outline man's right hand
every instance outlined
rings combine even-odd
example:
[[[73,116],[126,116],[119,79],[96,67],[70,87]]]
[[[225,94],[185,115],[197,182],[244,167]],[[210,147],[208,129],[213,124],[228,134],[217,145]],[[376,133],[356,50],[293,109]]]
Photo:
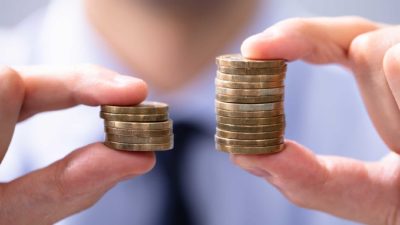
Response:
[[[52,224],[70,215],[90,207],[107,191],[120,181],[140,175],[149,171],[155,165],[155,158],[153,153],[145,152],[125,152],[112,150],[100,143],[95,143],[83,147],[74,151],[65,157],[46,167],[18,178],[8,183],[0,183],[0,224],[33,224],[37,225]],[[147,94],[147,86],[142,80],[118,74],[108,70],[94,66],[80,66],[66,69],[44,67],[0,68],[0,163],[3,158],[11,141],[15,125],[20,121],[41,112],[62,109],[81,104],[93,106],[104,104],[130,105],[137,104],[144,100]]]

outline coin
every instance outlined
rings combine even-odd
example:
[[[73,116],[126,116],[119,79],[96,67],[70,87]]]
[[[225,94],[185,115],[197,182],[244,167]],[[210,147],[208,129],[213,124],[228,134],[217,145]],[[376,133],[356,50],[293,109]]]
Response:
[[[218,79],[215,79],[215,85],[218,87],[222,87],[236,89],[257,89],[276,88],[285,86],[283,81],[271,82],[236,82],[226,81]]]
[[[104,122],[106,127],[120,128],[124,129],[141,130],[139,129],[148,130],[162,130],[171,129],[172,127],[172,120],[167,120],[169,121],[159,122],[149,122],[145,123],[139,122],[130,122],[110,121],[106,121]]]
[[[251,147],[249,146],[260,147],[264,147],[274,145],[278,145],[283,143],[283,137],[271,139],[251,140],[245,140],[229,139],[220,137],[216,135],[215,138],[215,142],[219,144],[225,145],[236,146],[245,146]]]
[[[254,133],[266,132],[277,131],[284,129],[285,123],[282,122],[282,123],[273,124],[269,125],[236,125],[220,123],[217,123],[217,128],[228,131],[235,132]]]
[[[162,151],[169,150],[173,148],[173,142],[169,143],[161,144],[130,144],[114,142],[106,141],[105,140],[104,144],[109,147],[117,150],[134,151]]]
[[[216,108],[223,109],[223,110],[240,111],[263,111],[281,109],[283,108],[283,102],[264,103],[256,104],[247,104],[231,103],[227,103],[216,100],[215,102]]]
[[[235,146],[225,145],[216,143],[216,149],[220,151],[226,152],[234,154],[266,154],[277,153],[283,150],[284,148],[284,144],[277,145],[265,147],[253,147]]]
[[[278,88],[262,89],[236,89],[220,87],[216,87],[216,93],[219,94],[229,95],[242,96],[265,96],[276,95],[280,95],[284,94],[284,88],[282,87]]]
[[[124,129],[108,127],[105,127],[105,132],[108,134],[112,134],[124,136],[141,137],[152,137],[167,136],[172,135],[172,131],[171,129],[159,130],[140,130]]]
[[[100,117],[106,120],[111,121],[115,121],[134,122],[156,122],[167,121],[168,119],[168,114],[120,114],[101,112],[100,113]]]
[[[231,103],[249,103],[247,104],[254,103],[266,103],[283,101],[284,99],[284,94],[278,95],[258,96],[238,96],[230,95],[216,94],[216,99],[219,101]]]
[[[284,114],[284,110],[282,109],[273,110],[265,111],[253,111],[255,112],[247,111],[232,111],[220,109],[217,108],[216,111],[217,115],[221,116],[230,117],[240,117],[238,118],[245,117],[254,117],[258,118],[263,117],[267,117],[276,116]]]
[[[134,106],[122,106],[102,105],[101,107],[101,111],[109,113],[124,114],[166,114],[168,111],[168,105],[164,103],[148,101],[146,101]]]
[[[283,137],[284,130],[280,131],[265,132],[257,133],[251,133],[237,132],[233,132],[222,130],[217,128],[216,131],[216,135],[220,137],[232,139],[244,140],[248,140],[267,139],[271,139],[276,138]]]
[[[280,81],[284,80],[285,76],[285,73],[276,74],[272,75],[237,75],[227,74],[217,71],[217,78],[222,80],[236,82],[269,82]]]
[[[285,121],[285,117],[282,115],[281,115],[274,117],[263,118],[243,117],[239,118],[235,117],[228,117],[218,116],[218,114],[216,118],[218,123],[230,124],[237,125],[264,125],[281,123]]]
[[[276,74],[286,72],[286,66],[284,66],[280,68],[241,68],[225,67],[219,66],[218,69],[220,72],[228,74],[239,75],[261,75]]]
[[[106,141],[117,142],[121,143],[134,144],[163,144],[171,142],[172,138],[173,140],[173,135],[168,136],[154,137],[142,137],[128,136],[124,136],[111,134],[107,134],[106,137]]]
[[[281,67],[285,65],[285,61],[281,59],[261,60],[249,59],[245,58],[240,54],[229,54],[227,55],[222,55],[216,58],[216,61],[217,65],[226,67],[243,68],[264,68],[277,67]]]

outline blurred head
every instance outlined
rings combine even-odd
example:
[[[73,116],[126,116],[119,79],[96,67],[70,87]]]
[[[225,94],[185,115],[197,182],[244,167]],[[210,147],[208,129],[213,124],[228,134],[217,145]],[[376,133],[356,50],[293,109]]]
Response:
[[[226,45],[230,41],[245,27],[257,5],[258,0],[146,0],[142,1],[136,0],[85,0],[89,20],[125,64],[135,73],[139,74],[152,86],[165,91],[174,90],[182,86],[196,76]]]

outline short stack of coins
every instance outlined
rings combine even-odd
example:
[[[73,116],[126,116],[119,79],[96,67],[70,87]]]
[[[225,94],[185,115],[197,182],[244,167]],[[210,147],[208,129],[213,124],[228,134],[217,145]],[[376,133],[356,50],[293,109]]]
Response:
[[[218,66],[217,76],[215,80],[216,90],[216,112],[217,126],[215,138],[216,148],[218,150],[235,154],[256,154],[275,153],[281,151],[283,147],[285,125],[284,104],[283,106],[284,94],[284,82],[287,66],[285,60],[255,60],[247,59],[238,54],[223,55],[216,58],[216,62]]]
[[[134,106],[124,106],[102,105],[101,108],[100,117],[104,119],[106,136],[105,145],[116,150],[135,151],[163,151],[173,149],[173,141],[172,122],[169,118],[168,111],[168,105],[164,103],[154,102],[144,102]]]

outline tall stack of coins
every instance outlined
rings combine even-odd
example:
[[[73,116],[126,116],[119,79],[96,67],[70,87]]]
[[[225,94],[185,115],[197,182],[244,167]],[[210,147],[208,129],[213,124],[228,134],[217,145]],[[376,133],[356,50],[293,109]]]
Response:
[[[135,151],[161,151],[173,149],[173,141],[172,122],[169,118],[168,113],[168,105],[164,103],[154,102],[144,102],[134,106],[119,106],[105,105],[101,106],[100,117],[104,119],[106,136],[105,145],[116,150]]]
[[[217,126],[215,138],[216,148],[218,150],[235,154],[259,154],[280,152],[283,148],[283,138],[285,126],[285,120],[283,104],[284,96],[284,80],[287,66],[285,60],[253,60],[247,59],[238,54],[224,55],[217,57],[216,62],[218,66],[217,76],[215,81],[216,89],[216,112]]]

